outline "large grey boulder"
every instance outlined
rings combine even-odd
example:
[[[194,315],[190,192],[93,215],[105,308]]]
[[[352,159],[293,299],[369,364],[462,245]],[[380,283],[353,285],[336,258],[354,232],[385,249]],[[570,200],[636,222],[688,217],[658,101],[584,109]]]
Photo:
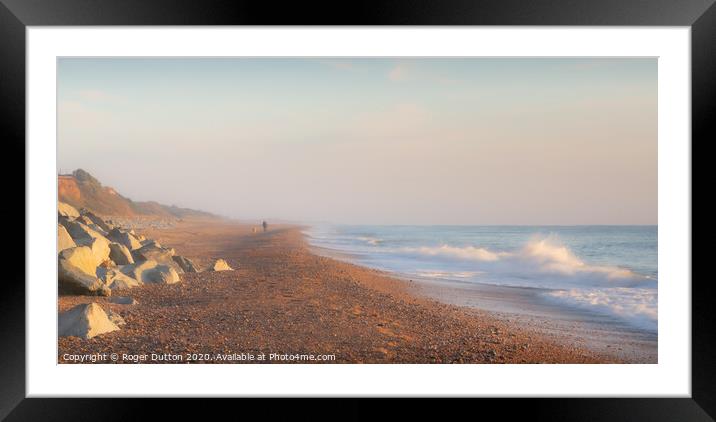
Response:
[[[90,219],[84,215],[80,215],[80,217],[78,217],[73,221],[79,222],[88,226],[94,225],[94,222]]]
[[[143,246],[138,249],[133,250],[132,253],[136,260],[145,260],[166,261],[172,261],[173,263],[172,257],[175,253],[174,249],[161,247],[156,243],[151,243]]]
[[[163,248],[163,247],[157,240],[153,239],[148,239],[146,238],[140,242],[142,246],[142,247],[146,246],[148,247]]]
[[[110,296],[112,291],[96,275],[97,268],[92,249],[86,246],[77,246],[79,247],[69,248],[60,252],[58,262],[58,288],[61,293]]]
[[[180,282],[180,277],[177,271],[173,267],[166,265],[161,264],[156,267],[154,271],[150,273],[150,282],[161,284],[172,284]]]
[[[172,258],[175,263],[181,268],[183,272],[189,273],[193,273],[200,272],[198,268],[192,261],[185,257],[177,255],[173,255]]]
[[[58,201],[58,213],[60,216],[72,218],[76,218],[80,216],[80,213],[75,208],[70,205],[63,202]]]
[[[73,239],[71,237],[66,229],[63,225],[58,224],[58,252],[62,252],[60,251],[77,246]]]
[[[150,260],[155,261],[160,264],[166,265],[173,268],[176,272],[180,273],[184,272],[183,268],[174,260],[175,250],[172,248],[166,248],[159,246],[157,242],[147,244],[136,250],[132,251],[132,255],[135,261],[145,261]]]
[[[91,251],[95,261],[95,266],[98,266],[104,263],[110,259],[110,243],[104,236],[99,238],[94,238],[89,241],[84,243]]]
[[[112,261],[119,265],[131,264],[135,263],[131,253],[127,247],[119,243],[111,242],[109,245],[110,250],[109,257]]]
[[[154,268],[157,264],[155,262],[151,263],[147,261],[141,262],[136,262],[132,264],[123,265],[119,266],[120,271],[127,276],[134,279],[138,281],[144,282],[143,280],[142,273],[147,270]]]
[[[114,268],[97,268],[97,275],[105,284],[110,290],[123,289],[128,289],[143,285],[144,283],[123,273],[120,269]]]
[[[120,267],[121,271],[128,276],[144,283],[171,284],[179,282],[180,278],[175,269],[167,265],[160,264],[152,260],[135,262],[135,264],[125,265]]]
[[[88,246],[93,254],[95,262],[95,266],[97,266],[108,260],[110,251],[109,245],[110,241],[103,235],[99,232],[80,222],[76,221],[63,221],[61,222],[77,245]]]
[[[109,232],[107,237],[111,240],[118,243],[122,244],[130,250],[138,249],[142,247],[142,244],[130,233],[125,231],[118,228],[114,228]]]
[[[110,232],[113,228],[108,224],[101,218],[90,211],[85,211],[82,215],[91,221],[91,222],[100,228],[106,233]]]
[[[210,271],[226,271],[233,270],[224,259],[217,259],[214,263],[210,268]]]
[[[60,337],[72,336],[89,339],[102,334],[118,330],[120,329],[116,324],[112,322],[106,312],[96,303],[88,303],[79,305],[65,312],[59,314],[58,321],[58,333]]]
[[[87,226],[99,233],[106,237],[107,233],[106,231],[105,231],[100,227],[93,223],[91,224],[90,224]]]
[[[100,232],[79,221],[73,221],[61,218],[60,223],[65,227],[72,238],[78,245],[86,245],[92,241],[92,239],[102,239],[108,243],[108,239]]]
[[[126,325],[126,323],[122,316],[117,312],[114,311],[110,309],[107,313],[109,320],[117,326],[121,326]]]
[[[77,246],[75,247],[66,249],[59,253],[59,260],[67,263],[83,273],[90,275],[95,275],[97,267],[96,268],[94,257],[90,248],[86,246]]]

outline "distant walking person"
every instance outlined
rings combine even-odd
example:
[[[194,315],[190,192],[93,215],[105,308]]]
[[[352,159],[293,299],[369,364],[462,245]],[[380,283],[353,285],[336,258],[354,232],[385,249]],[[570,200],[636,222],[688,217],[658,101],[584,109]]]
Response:
[[[267,230],[268,225],[266,221],[263,221],[262,223],[263,231],[266,232]]]

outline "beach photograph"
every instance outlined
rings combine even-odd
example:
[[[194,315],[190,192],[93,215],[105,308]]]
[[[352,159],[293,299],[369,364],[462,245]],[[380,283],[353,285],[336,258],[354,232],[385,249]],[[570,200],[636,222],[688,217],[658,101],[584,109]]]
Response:
[[[61,57],[57,58],[57,332],[58,364],[539,364],[658,364],[658,63],[656,58],[548,57]]]

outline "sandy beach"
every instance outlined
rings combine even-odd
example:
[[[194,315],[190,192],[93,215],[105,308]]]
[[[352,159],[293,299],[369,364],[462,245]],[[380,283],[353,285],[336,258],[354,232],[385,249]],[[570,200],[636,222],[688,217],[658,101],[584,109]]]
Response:
[[[127,323],[121,330],[86,340],[75,337],[59,337],[58,362],[63,363],[76,362],[76,355],[96,353],[117,353],[117,363],[132,363],[121,358],[154,354],[168,358],[144,363],[176,362],[217,363],[292,363],[284,355],[304,355],[323,356],[320,361],[301,361],[307,363],[616,363],[652,361],[656,355],[643,354],[640,343],[619,351],[604,344],[593,348],[593,340],[602,334],[590,327],[574,332],[574,324],[546,326],[538,311],[529,318],[515,318],[511,313],[495,312],[489,304],[503,294],[518,298],[530,292],[489,291],[457,285],[445,286],[402,279],[315,253],[307,244],[300,227],[271,225],[269,232],[253,233],[251,225],[219,220],[186,220],[172,227],[137,230],[204,266],[216,258],[224,258],[235,271],[190,273],[182,274],[180,283],[169,285],[145,285],[129,290],[112,292],[113,296],[129,296],[138,301],[136,305],[114,304],[107,297],[59,296],[58,305],[61,312],[81,303],[95,302],[120,314]],[[262,354],[277,357],[261,361],[243,360],[242,356]]]

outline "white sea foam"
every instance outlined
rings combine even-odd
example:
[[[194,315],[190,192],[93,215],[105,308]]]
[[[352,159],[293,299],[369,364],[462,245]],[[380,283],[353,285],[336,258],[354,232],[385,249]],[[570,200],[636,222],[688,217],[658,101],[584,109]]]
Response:
[[[657,331],[658,297],[656,289],[627,288],[620,287],[616,288],[586,289],[575,289],[551,291],[548,296],[568,304],[607,314],[625,320],[635,326],[652,331]]]
[[[470,246],[466,247],[455,247],[447,245],[442,245],[437,247],[404,248],[403,250],[407,252],[413,252],[425,255],[434,256],[442,256],[450,258],[454,258],[487,262],[495,261],[499,260],[501,256],[507,256],[507,253],[496,253],[484,248]]]
[[[636,274],[628,269],[610,266],[587,265],[568,248],[553,237],[535,238],[526,243],[522,248],[514,252],[498,251],[493,251],[487,248],[474,246],[458,247],[445,244],[437,247],[403,248],[402,252],[446,259],[473,262],[476,268],[482,271],[495,274],[512,274],[524,280],[538,280],[548,276],[558,277],[560,282],[570,281],[577,285],[629,286],[650,280],[646,277]]]
[[[475,271],[451,271],[429,270],[419,270],[415,273],[421,277],[431,278],[454,279],[465,279],[472,278],[480,272]]]
[[[614,281],[639,281],[646,278],[638,275],[627,269],[610,266],[601,266],[587,265],[581,260],[568,248],[562,244],[554,237],[551,236],[546,238],[536,238],[527,243],[520,253],[520,257],[535,264],[543,272],[560,274],[568,276],[576,276],[580,275],[587,276],[604,276],[607,280]]]
[[[383,240],[379,238],[364,236],[358,237],[358,239],[362,241],[363,241],[372,245],[377,245],[381,243],[382,241]]]
[[[473,279],[489,282],[496,279],[502,282],[508,277],[515,284],[537,287],[563,288],[559,290],[549,290],[547,296],[566,305],[578,307],[620,319],[636,327],[651,331],[657,331],[657,291],[653,279],[620,267],[588,265],[554,237],[532,239],[516,252],[495,252],[485,248],[471,246],[462,248],[445,245],[429,248],[408,248],[405,252],[468,262],[485,271],[448,271],[444,270],[418,271],[418,275],[431,278],[454,279]]]
[[[317,242],[322,246],[352,249],[351,244],[369,246],[370,249],[356,249],[360,252],[381,255],[407,256],[415,258],[427,257],[433,260],[445,261],[446,267],[451,267],[451,261],[462,262],[459,271],[468,271],[473,274],[486,273],[496,276],[506,276],[507,283],[533,287],[562,288],[584,286],[603,286],[607,287],[638,286],[646,282],[656,282],[652,278],[635,273],[629,269],[613,266],[587,264],[577,256],[555,236],[533,237],[522,246],[508,251],[493,250],[479,245],[458,246],[445,244],[427,246],[393,247],[387,245],[382,237],[363,235],[353,237],[313,231],[309,235],[313,241]],[[458,269],[442,268],[438,270],[454,274]],[[494,278],[481,277],[482,282],[498,281]],[[334,242],[341,242],[340,246]]]

